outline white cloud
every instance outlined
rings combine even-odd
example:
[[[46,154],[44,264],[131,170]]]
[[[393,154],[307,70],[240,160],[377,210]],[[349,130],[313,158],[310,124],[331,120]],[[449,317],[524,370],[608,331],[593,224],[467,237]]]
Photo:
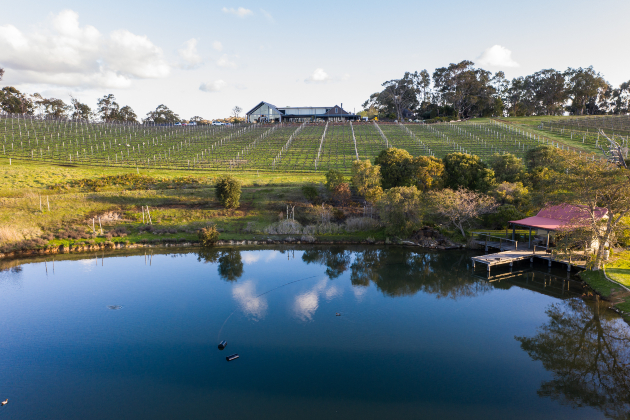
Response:
[[[336,297],[341,296],[342,292],[334,285],[327,288],[328,280],[327,278],[323,278],[310,290],[295,297],[293,305],[293,309],[296,315],[301,319],[305,321],[308,320],[312,320],[312,318],[319,306],[319,299],[321,294],[329,301]]]
[[[214,41],[212,45],[215,50],[220,52],[221,51],[223,50],[223,46],[221,42],[218,41]]]
[[[250,10],[242,7],[238,7],[238,9],[230,8],[223,7],[222,10],[224,13],[233,14],[241,18],[244,18],[248,16],[253,14],[253,11]]]
[[[229,68],[236,68],[237,64],[233,61],[230,60],[227,54],[222,55],[217,61],[217,65],[220,67]]]
[[[247,281],[233,287],[232,292],[232,296],[239,304],[242,310],[248,315],[261,320],[265,315],[268,308],[268,303],[264,297],[258,297],[257,295],[255,286],[252,281]]]
[[[226,82],[222,80],[217,80],[213,82],[202,83],[199,88],[199,90],[206,92],[217,92],[221,90],[226,86]]]
[[[328,81],[331,77],[321,68],[317,68],[309,78],[305,80],[306,82],[321,83]]]
[[[255,263],[259,261],[261,257],[261,253],[259,251],[256,251],[252,252],[242,252],[241,254],[243,263],[249,265]]]
[[[342,80],[345,81],[349,80],[350,78],[350,74],[346,73],[342,76]]]
[[[183,60],[184,64],[183,68],[191,69],[196,67],[202,63],[202,58],[199,54],[197,50],[197,46],[198,40],[193,38],[184,43],[178,51],[179,57]]]
[[[270,13],[263,9],[260,9],[261,12],[266,19],[271,23],[275,23],[275,19],[273,17]]]
[[[519,63],[513,60],[511,56],[512,52],[508,49],[502,46],[498,45],[494,45],[484,51],[477,61],[479,64],[488,66],[497,67],[519,67]]]
[[[133,79],[160,78],[166,77],[170,72],[170,65],[164,60],[162,50],[151,42],[146,36],[136,35],[126,30],[117,30],[108,35],[101,34],[95,27],[88,25],[80,26],[78,13],[71,10],[65,10],[53,16],[35,32],[23,32],[11,24],[0,26],[0,55],[3,65],[8,69],[18,70],[15,83],[34,83],[69,86],[121,88],[130,86]]]

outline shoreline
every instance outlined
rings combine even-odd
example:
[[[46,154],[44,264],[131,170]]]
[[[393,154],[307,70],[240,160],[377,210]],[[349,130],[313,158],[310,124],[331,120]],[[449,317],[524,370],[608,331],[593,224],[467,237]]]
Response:
[[[190,241],[174,243],[165,241],[154,243],[133,243],[115,242],[85,245],[69,246],[61,245],[53,247],[15,251],[4,253],[0,253],[0,259],[7,259],[32,256],[86,253],[98,251],[126,249],[168,247],[191,247],[204,248],[199,242]],[[311,241],[303,241],[299,239],[288,237],[289,238],[279,239],[270,238],[258,240],[254,239],[250,240],[219,240],[212,246],[251,246],[261,245],[265,246],[270,245],[374,245],[383,246],[390,245],[416,247],[435,250],[443,250],[466,249],[464,245],[458,244],[454,246],[432,245],[427,245],[406,240],[404,241],[369,241],[365,240],[359,241],[343,240],[333,241],[323,241],[319,240]]]

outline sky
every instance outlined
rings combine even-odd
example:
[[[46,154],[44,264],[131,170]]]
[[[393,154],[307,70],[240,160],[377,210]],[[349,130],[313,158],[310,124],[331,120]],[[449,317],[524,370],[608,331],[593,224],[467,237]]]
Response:
[[[467,59],[492,72],[503,71],[509,79],[544,69],[593,66],[615,87],[630,79],[630,50],[626,19],[630,14],[629,0],[584,1],[580,0],[533,0],[526,2],[452,0],[448,2],[399,0],[351,2],[320,0],[316,2],[244,1],[156,1],[146,2],[111,0],[106,2],[22,0],[3,5],[0,15],[0,66],[6,69],[0,87],[10,85],[24,92],[69,100],[71,96],[95,108],[97,99],[112,92],[121,106],[130,105],[140,117],[163,103],[185,119],[195,116],[211,119],[228,117],[235,105],[247,111],[263,100],[278,106],[332,106],[341,103],[347,111],[360,111],[362,103],[386,81],[400,77],[407,71],[432,70]]]

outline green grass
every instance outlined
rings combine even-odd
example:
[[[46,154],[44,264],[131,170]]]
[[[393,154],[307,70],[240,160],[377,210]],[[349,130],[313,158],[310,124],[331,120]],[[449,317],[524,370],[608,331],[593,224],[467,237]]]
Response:
[[[612,279],[626,286],[630,287],[630,251],[623,251],[613,257],[613,261],[606,265],[606,274]]]
[[[608,298],[615,292],[620,290],[621,288],[617,285],[607,280],[603,271],[604,270],[592,271],[587,271],[589,270],[580,272],[580,277],[594,290],[604,298]]]
[[[262,239],[268,237],[261,232],[269,225],[278,221],[281,212],[285,212],[287,203],[296,203],[296,219],[304,226],[317,223],[316,208],[305,201],[301,189],[305,183],[321,184],[324,180],[324,176],[316,173],[246,172],[233,173],[243,184],[239,210],[227,210],[221,207],[215,197],[214,178],[224,172],[169,170],[141,170],[138,178],[135,170],[119,168],[70,167],[40,163],[15,161],[9,166],[7,160],[0,159],[0,173],[7,181],[0,190],[0,245],[7,251],[6,245],[43,237],[54,236],[53,240],[47,240],[47,246],[101,244],[108,241],[129,243],[165,241],[173,242],[196,241],[196,230],[209,224],[216,224],[221,232],[221,240]],[[377,240],[384,240],[383,232],[378,231],[321,235],[321,240],[358,241],[371,237]],[[143,232],[142,206],[149,206],[154,228],[158,233]],[[114,214],[120,219],[108,222],[103,221],[103,236],[99,232],[98,217]],[[107,233],[122,226],[128,231],[126,237],[107,238]],[[78,231],[91,236],[75,239],[64,238],[64,232]],[[345,210],[349,217],[360,216],[361,207]],[[133,174],[122,183],[113,176]],[[171,179],[173,183],[163,182],[153,183],[154,179]],[[92,229],[92,218],[95,218],[96,234]]]

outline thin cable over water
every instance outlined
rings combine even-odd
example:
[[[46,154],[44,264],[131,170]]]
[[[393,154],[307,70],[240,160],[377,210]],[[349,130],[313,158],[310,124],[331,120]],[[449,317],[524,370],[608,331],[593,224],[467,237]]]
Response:
[[[321,276],[319,275],[313,275],[315,276],[311,276],[304,278],[303,278],[296,280],[291,281],[271,289],[264,292],[254,297],[247,300],[248,301],[258,298],[271,292],[278,289],[294,283],[310,279]],[[229,319],[234,313],[240,309],[241,308],[237,308],[228,316],[222,325],[218,333],[217,340],[220,341],[220,335],[225,325]]]

